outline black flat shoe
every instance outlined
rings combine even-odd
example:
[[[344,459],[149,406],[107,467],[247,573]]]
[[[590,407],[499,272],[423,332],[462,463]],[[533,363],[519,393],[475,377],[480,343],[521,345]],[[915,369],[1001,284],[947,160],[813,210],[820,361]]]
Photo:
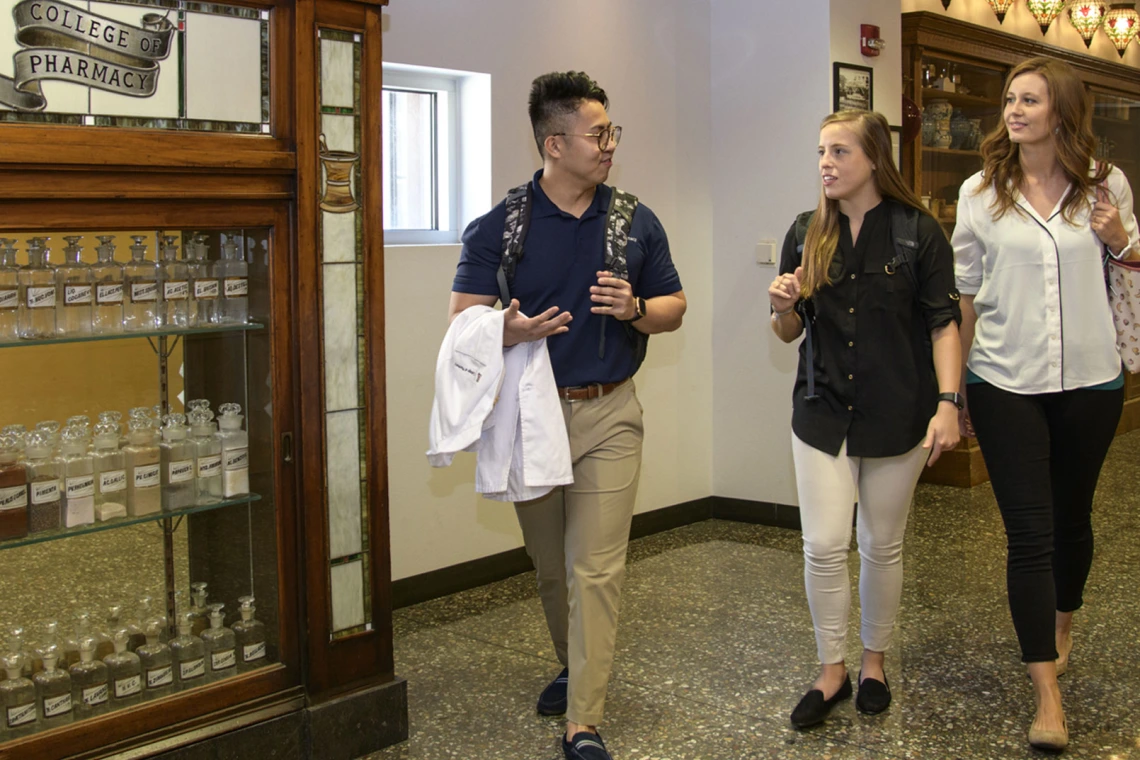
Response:
[[[871,715],[878,714],[886,710],[892,701],[891,692],[885,674],[883,682],[869,677],[864,680],[860,671],[858,695],[856,701],[856,707],[860,713]]]
[[[546,687],[540,695],[537,704],[537,713],[544,716],[555,716],[564,714],[567,710],[568,690],[568,669],[564,668],[560,674]]]
[[[812,689],[807,692],[794,709],[791,715],[791,724],[798,729],[803,729],[823,722],[826,718],[834,705],[852,696],[853,691],[849,676],[846,676],[844,682],[837,692],[829,699],[824,699],[823,692],[817,689]]]

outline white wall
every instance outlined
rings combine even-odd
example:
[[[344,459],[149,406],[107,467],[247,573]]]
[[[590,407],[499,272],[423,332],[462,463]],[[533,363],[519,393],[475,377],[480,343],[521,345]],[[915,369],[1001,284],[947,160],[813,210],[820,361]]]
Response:
[[[637,194],[663,220],[690,305],[682,331],[651,340],[648,360],[636,379],[646,412],[646,442],[637,511],[649,511],[711,494],[712,427],[712,275],[710,245],[712,237],[709,6],[692,0],[575,0],[574,4],[512,0],[421,0],[395,3],[385,11],[384,60],[491,74],[492,198],[527,179],[540,166],[525,109],[530,82],[537,75],[554,70],[583,69],[600,82],[611,98],[610,117],[625,129],[610,181]],[[447,301],[459,246],[391,247],[386,250],[389,457],[393,579],[398,579],[522,546],[512,506],[484,501],[473,494],[473,457],[465,454],[448,470],[431,470],[424,455],[436,352],[446,328]]]

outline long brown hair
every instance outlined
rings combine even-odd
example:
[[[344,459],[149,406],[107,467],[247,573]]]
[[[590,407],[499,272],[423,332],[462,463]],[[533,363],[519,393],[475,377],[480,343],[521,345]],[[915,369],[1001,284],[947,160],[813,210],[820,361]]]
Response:
[[[1092,129],[1089,100],[1083,84],[1069,64],[1047,57],[1034,57],[1026,60],[1011,70],[1002,92],[1002,117],[980,146],[984,161],[983,182],[975,192],[980,193],[990,186],[995,192],[995,200],[991,208],[994,220],[999,219],[1012,209],[1024,213],[1016,204],[1014,192],[1022,183],[1024,176],[1020,162],[1020,146],[1010,140],[1004,117],[1004,108],[1010,87],[1015,78],[1023,74],[1036,73],[1046,81],[1051,113],[1059,122],[1053,137],[1058,161],[1073,189],[1064,199],[1061,209],[1063,219],[1071,225],[1078,213],[1089,210],[1088,193],[1105,180],[1112,168],[1107,163],[1098,165],[1092,177],[1089,171],[1090,161],[1094,154],[1095,140]]]
[[[918,197],[904,182],[894,162],[888,120],[878,112],[855,110],[846,110],[834,113],[825,118],[821,124],[821,129],[834,124],[844,124],[856,135],[859,146],[875,168],[872,175],[877,190],[881,196],[929,214]],[[808,228],[804,246],[803,260],[804,274],[801,284],[802,295],[808,299],[823,286],[831,284],[828,274],[839,240],[839,201],[828,198],[821,187],[819,203]]]

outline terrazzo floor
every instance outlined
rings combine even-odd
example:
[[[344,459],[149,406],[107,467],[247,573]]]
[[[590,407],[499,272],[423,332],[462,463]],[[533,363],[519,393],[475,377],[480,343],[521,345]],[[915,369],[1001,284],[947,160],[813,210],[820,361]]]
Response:
[[[1003,528],[989,486],[961,489],[920,485],[908,529],[904,595],[893,648],[886,663],[895,702],[885,715],[859,716],[851,700],[838,706],[824,725],[801,733],[789,727],[788,713],[813,679],[817,668],[810,618],[803,589],[800,535],[796,531],[711,520],[632,542],[616,656],[602,733],[616,760],[885,759],[1030,758],[1047,756],[1028,747],[1024,735],[1033,715],[1031,687],[1021,663],[1005,597]],[[530,574],[397,611],[395,616],[397,672],[409,682],[410,740],[369,756],[366,760],[559,760],[562,720],[537,717],[533,705],[539,692],[558,670]],[[1140,760],[1140,670],[1137,666],[1140,570],[1140,507],[1131,495],[1139,479],[1128,471],[1140,457],[1139,432],[1117,438],[1101,478],[1095,511],[1097,551],[1083,609],[1078,613],[1070,672],[1061,681],[1071,735],[1069,757]],[[859,651],[857,597],[853,605],[848,645],[852,679],[857,675]],[[851,553],[852,583],[858,575],[858,555]]]

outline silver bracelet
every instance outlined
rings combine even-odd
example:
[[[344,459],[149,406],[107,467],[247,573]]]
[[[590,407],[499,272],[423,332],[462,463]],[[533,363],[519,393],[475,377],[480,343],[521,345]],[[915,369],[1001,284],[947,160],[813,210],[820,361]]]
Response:
[[[773,310],[773,316],[778,317],[785,316],[795,311],[795,305],[786,310],[782,311]]]

